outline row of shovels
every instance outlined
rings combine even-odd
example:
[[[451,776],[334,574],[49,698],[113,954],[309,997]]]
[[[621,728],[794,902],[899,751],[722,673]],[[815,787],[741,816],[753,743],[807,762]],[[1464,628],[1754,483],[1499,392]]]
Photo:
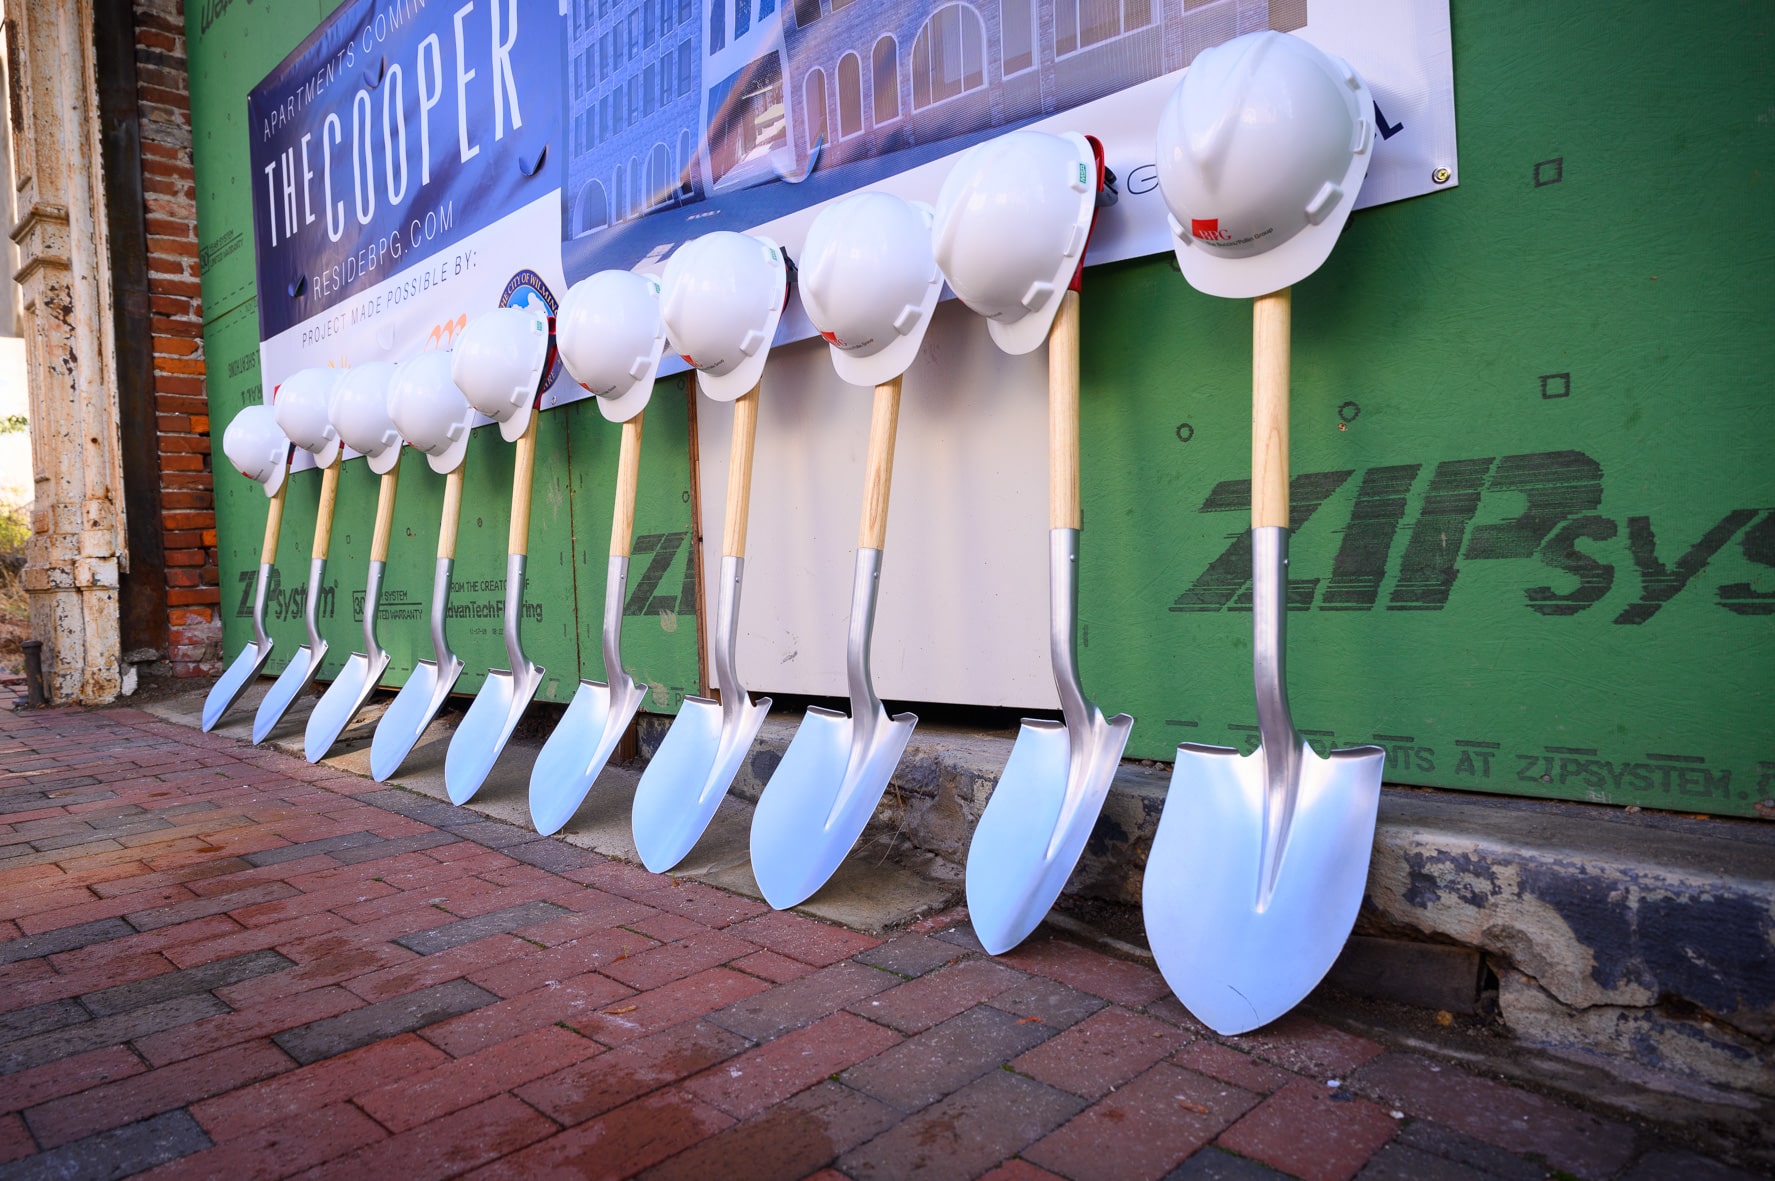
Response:
[[[719,699],[688,697],[640,779],[631,811],[635,846],[648,869],[664,873],[688,855],[713,818],[772,703],[743,689],[736,652],[761,375],[795,272],[776,242],[723,230],[688,242],[671,256],[662,279],[610,270],[574,285],[554,324],[532,308],[504,307],[470,323],[451,354],[430,353],[403,364],[293,374],[276,393],[274,438],[259,407],[238,416],[224,444],[232,460],[271,494],[251,644],[218,681],[204,710],[207,730],[240,695],[271,651],[261,618],[291,444],[310,450],[324,471],[306,609],[308,638],[262,701],[252,732],[262,742],[315,673],[327,648],[315,623],[343,439],[383,473],[365,599],[364,652],[354,653],[310,715],[304,749],[321,759],[372,694],[389,660],[376,641],[376,600],[387,557],[401,439],[420,447],[446,480],[431,617],[434,660],[421,661],[375,728],[371,773],[392,776],[463,672],[443,627],[461,493],[463,445],[478,410],[516,445],[503,626],[509,668],[492,670],[449,742],[444,776],[451,801],[465,803],[485,781],[543,677],[520,638],[539,390],[557,355],[622,431],[602,639],[605,681],[582,680],[532,768],[528,801],[538,832],[555,833],[573,818],[645,696],[621,663],[620,634],[639,469],[642,411],[667,343],[698,371],[701,392],[734,407],[712,650]],[[1316,754],[1292,725],[1283,670],[1288,525],[1289,287],[1322,264],[1345,225],[1373,149],[1372,99],[1348,65],[1287,34],[1259,32],[1200,54],[1160,118],[1158,172],[1184,277],[1208,295],[1254,298],[1252,541],[1257,751],[1182,744],[1143,884],[1147,930],[1157,960],[1181,1001],[1224,1034],[1257,1027],[1288,1011],[1323,977],[1349,934],[1364,888],[1383,763],[1377,746]],[[843,380],[875,389],[847,645],[850,714],[811,707],[759,799],[751,827],[752,866],[764,898],[779,909],[798,905],[828,883],[873,817],[917,722],[913,714],[888,715],[871,682],[870,645],[883,557],[902,376],[916,355],[945,280],[1009,354],[1049,346],[1050,649],[1063,720],[1026,720],[971,841],[965,876],[970,918],[985,948],[996,955],[1018,945],[1052,908],[1093,830],[1134,721],[1106,716],[1084,694],[1075,660],[1079,546],[1079,284],[1096,209],[1115,197],[1098,142],[1082,135],[1013,131],[961,154],[934,209],[873,191],[829,204],[811,224],[800,259],[799,293]]]

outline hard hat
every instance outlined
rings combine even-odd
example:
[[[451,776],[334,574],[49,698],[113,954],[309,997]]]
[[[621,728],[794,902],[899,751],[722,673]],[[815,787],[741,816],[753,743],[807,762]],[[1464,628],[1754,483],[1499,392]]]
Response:
[[[525,432],[550,356],[549,327],[545,318],[526,307],[499,307],[469,322],[452,349],[452,379],[473,407],[498,423],[503,438],[514,442]]]
[[[403,438],[427,455],[427,462],[436,473],[447,474],[463,461],[476,412],[451,377],[452,359],[449,351],[430,350],[401,364],[387,388],[388,415]]]
[[[402,438],[388,412],[388,389],[398,367],[390,362],[367,362],[348,369],[334,387],[329,404],[329,416],[344,443],[366,457],[370,471],[380,475],[390,471],[399,461]]]
[[[229,461],[247,477],[259,483],[268,497],[275,496],[285,479],[290,455],[290,441],[278,426],[272,408],[255,403],[240,410],[230,422],[223,435],[223,450]]]
[[[801,255],[800,292],[810,320],[830,345],[834,367],[843,381],[871,387],[900,375],[911,365],[927,329],[944,280],[931,250],[931,228],[934,217],[931,207],[882,192],[867,192],[845,197],[822,210],[809,229]]]
[[[1286,288],[1313,273],[1329,255],[1355,203],[1374,146],[1373,101],[1366,85],[1347,63],[1290,34],[1266,31],[1239,37],[1200,53],[1163,109],[1158,124],[1158,184],[1168,209],[1176,257],[1185,279],[1206,294],[1233,298],[1254,297]]]
[[[1081,263],[1092,224],[1098,186],[1098,161],[1089,140],[1080,133],[1051,134],[1020,129],[972,147],[960,156],[941,188],[934,226],[934,255],[950,285],[966,305],[987,318],[989,331],[1000,348],[1010,354],[1028,353],[1043,344],[1063,294]]]
[[[649,399],[667,336],[660,313],[660,282],[652,276],[621,270],[604,270],[573,285],[562,302],[557,319],[557,339],[560,355],[569,375],[597,396],[599,410],[611,422],[624,422],[642,411]]]
[[[733,401],[748,392],[759,382],[771,342],[783,312],[787,289],[787,261],[781,247],[770,239],[728,231],[715,231],[684,244],[667,262],[662,281],[662,317],[672,348],[701,373],[701,389],[716,401]]]
[[[329,417],[329,405],[332,391],[344,370],[322,367],[298,370],[275,389],[273,407],[276,423],[292,442],[313,454],[317,467],[328,468],[338,455],[341,443],[338,433]]]

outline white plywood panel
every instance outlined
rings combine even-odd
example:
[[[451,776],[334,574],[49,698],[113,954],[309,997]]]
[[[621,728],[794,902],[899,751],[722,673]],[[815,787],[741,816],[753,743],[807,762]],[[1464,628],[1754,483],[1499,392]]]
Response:
[[[1009,358],[992,346],[983,320],[952,299],[940,305],[920,355],[905,377],[873,661],[877,692],[887,699],[1030,708],[1057,708],[1047,649],[1046,350]],[[753,692],[845,696],[845,642],[872,393],[838,380],[823,342],[806,341],[775,350],[764,373],[737,655],[740,678]],[[718,572],[732,419],[731,406],[697,399],[705,574]]]

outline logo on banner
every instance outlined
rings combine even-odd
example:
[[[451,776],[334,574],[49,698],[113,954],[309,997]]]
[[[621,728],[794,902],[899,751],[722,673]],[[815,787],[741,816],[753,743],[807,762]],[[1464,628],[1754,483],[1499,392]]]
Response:
[[[499,306],[522,308],[544,318],[552,325],[558,309],[558,301],[543,278],[534,270],[526,268],[518,271],[507,282],[502,293]],[[558,378],[561,368],[558,357],[552,357],[550,368],[538,392],[543,393],[551,389]]]

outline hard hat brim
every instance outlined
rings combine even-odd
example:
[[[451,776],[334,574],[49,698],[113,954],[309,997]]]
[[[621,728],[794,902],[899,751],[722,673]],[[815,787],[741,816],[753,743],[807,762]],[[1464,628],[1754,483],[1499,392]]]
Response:
[[[369,468],[372,472],[379,475],[386,474],[398,464],[400,457],[401,445],[397,443],[385,447],[375,454],[365,453],[365,457]]]
[[[461,465],[465,458],[471,432],[465,429],[458,438],[452,441],[444,451],[438,454],[426,454],[428,464],[434,472],[446,475]]]
[[[270,475],[260,483],[268,499],[274,497],[282,487],[287,477],[289,466],[287,456],[276,462]]]
[[[529,424],[530,417],[533,412],[533,402],[527,398],[524,402],[513,408],[512,413],[507,417],[498,421],[499,430],[503,439],[508,442],[515,442],[523,435]]]
[[[342,445],[341,441],[336,435],[318,450],[310,450],[310,454],[314,456],[315,463],[318,468],[324,469],[331,466],[339,455]]]
[[[601,415],[608,421],[618,423],[626,422],[642,412],[647,404],[653,391],[653,375],[657,368],[658,356],[650,369],[646,381],[636,381],[619,395],[594,397]]]

